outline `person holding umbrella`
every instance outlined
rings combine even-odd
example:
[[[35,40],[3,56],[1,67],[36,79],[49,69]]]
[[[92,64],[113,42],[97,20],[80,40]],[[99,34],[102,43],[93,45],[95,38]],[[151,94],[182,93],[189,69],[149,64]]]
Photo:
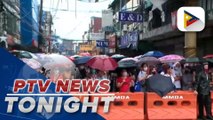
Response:
[[[122,76],[117,79],[117,87],[119,88],[119,92],[129,92],[130,90],[130,86],[131,88],[134,84],[134,81],[132,79],[128,74],[126,70],[124,70],[126,69],[122,70]]]
[[[204,62],[203,65],[203,70],[197,75],[195,85],[195,93],[198,94],[199,111],[199,118],[204,119],[204,113],[203,108],[205,108],[207,117],[207,119],[209,119],[213,120],[211,109],[211,100],[210,87],[210,83],[209,70],[208,62]]]

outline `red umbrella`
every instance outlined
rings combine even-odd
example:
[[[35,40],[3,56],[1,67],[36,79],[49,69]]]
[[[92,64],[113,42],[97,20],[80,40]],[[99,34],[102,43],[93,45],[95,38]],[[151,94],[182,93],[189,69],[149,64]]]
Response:
[[[80,56],[91,56],[91,54],[87,52],[83,52],[85,53],[80,53]]]
[[[213,54],[210,54],[203,57],[203,58],[207,59],[208,58],[213,58]]]
[[[88,66],[94,69],[97,69],[103,71],[115,70],[118,66],[117,62],[112,58],[105,55],[99,55],[97,56],[96,56],[89,60],[87,63]]]
[[[72,61],[76,60],[75,59],[75,58],[71,56],[66,58],[70,59]]]

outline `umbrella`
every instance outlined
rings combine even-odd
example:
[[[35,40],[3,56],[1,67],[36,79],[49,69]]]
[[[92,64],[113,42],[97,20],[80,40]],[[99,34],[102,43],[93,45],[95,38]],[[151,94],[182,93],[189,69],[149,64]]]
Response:
[[[135,67],[138,65],[136,64],[138,60],[134,58],[125,58],[121,59],[118,63],[118,67],[121,68],[126,68]]]
[[[164,63],[173,62],[173,63],[178,62],[184,59],[184,57],[182,56],[176,55],[170,54],[172,55],[167,55],[160,58],[159,59],[160,61]]]
[[[146,63],[150,65],[152,64],[156,64],[155,65],[160,63],[160,60],[154,57],[142,57],[142,59],[141,57],[137,63],[140,65],[143,63]]]
[[[87,52],[83,52],[85,53],[80,53],[80,56],[91,56],[91,54]]]
[[[142,56],[145,57],[157,57],[155,58],[163,57],[165,55],[161,52],[159,51],[150,51],[146,53]]]
[[[75,58],[71,56],[67,58],[71,60],[71,61],[75,61]]]
[[[79,55],[72,55],[74,56],[70,56],[76,59],[76,58],[83,57]]]
[[[125,58],[125,56],[120,54],[117,54],[110,56],[117,61],[121,60],[121,59]]]
[[[132,61],[137,62],[139,60],[135,58],[129,58],[131,57],[127,58],[124,58],[119,61],[123,61],[122,62],[124,61],[129,62],[127,61]]]
[[[202,58],[209,59],[213,59],[213,54],[210,54],[205,56]]]
[[[112,58],[105,55],[99,55],[97,56],[96,56],[90,59],[87,63],[88,66],[94,69],[97,69],[103,71],[115,70],[118,66],[117,62]]]
[[[120,54],[115,54],[110,57],[115,58],[123,58],[121,59],[125,58],[125,56]]]
[[[175,88],[175,87],[173,83],[172,82],[171,78],[169,77],[164,76],[159,74],[157,74],[151,77],[146,81],[147,87],[147,91],[150,92],[156,92],[159,96],[163,97],[164,96],[170,92],[176,89]]]
[[[206,60],[202,58],[194,57],[188,57],[190,58],[185,58],[187,59],[180,61],[183,63],[196,63],[205,62]]]
[[[29,66],[34,69],[38,69],[41,68],[41,64],[37,61],[35,59],[31,59],[23,58],[21,60]]]
[[[51,55],[46,55],[42,62],[43,63],[43,67],[48,71],[47,76],[48,77],[52,80],[54,81],[60,79],[71,79],[72,76],[70,76],[75,74],[75,65],[70,59],[65,56],[56,54],[49,54]]]
[[[83,64],[87,63],[92,57],[88,56],[83,56],[85,57],[80,57],[76,59],[75,58],[75,63],[76,65]]]
[[[39,62],[43,65],[42,66],[47,63],[53,62],[54,61],[50,56],[49,54],[37,53],[38,54],[34,54],[36,55],[38,59],[37,58],[38,62]]]
[[[138,59],[142,58],[143,55],[140,55],[133,58],[140,60]]]

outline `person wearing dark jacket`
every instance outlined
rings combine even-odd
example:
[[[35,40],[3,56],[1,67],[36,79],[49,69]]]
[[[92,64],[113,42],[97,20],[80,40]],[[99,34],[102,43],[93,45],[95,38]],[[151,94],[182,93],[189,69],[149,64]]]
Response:
[[[205,108],[206,113],[207,117],[205,118],[212,120],[213,120],[211,109],[211,102],[210,85],[210,81],[211,83],[209,76],[208,67],[208,63],[204,63],[203,66],[204,64],[204,70],[203,70],[197,75],[195,85],[195,91],[198,95],[199,111],[199,118],[204,119],[205,119],[204,117],[204,113],[203,109]]]

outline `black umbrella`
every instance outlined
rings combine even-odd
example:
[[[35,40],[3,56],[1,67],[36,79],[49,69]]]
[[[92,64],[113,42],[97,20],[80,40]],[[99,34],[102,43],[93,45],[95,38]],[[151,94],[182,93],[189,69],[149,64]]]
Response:
[[[169,77],[164,76],[159,74],[157,74],[151,77],[146,81],[147,87],[147,91],[150,92],[156,92],[159,96],[163,97],[164,96],[170,92],[176,89],[175,88],[175,87],[173,83],[172,82],[171,78]]]

